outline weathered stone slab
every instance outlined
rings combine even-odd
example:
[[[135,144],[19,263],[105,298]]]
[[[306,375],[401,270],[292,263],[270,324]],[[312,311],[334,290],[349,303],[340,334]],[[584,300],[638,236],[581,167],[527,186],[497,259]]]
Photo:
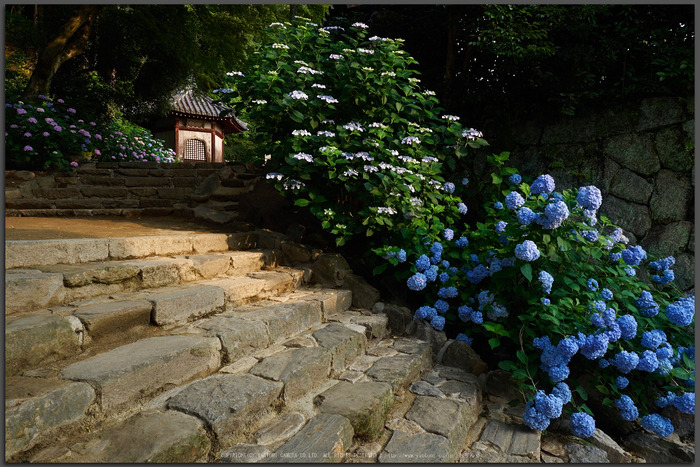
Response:
[[[490,420],[485,427],[480,438],[481,442],[490,444],[499,448],[504,454],[520,456],[525,456],[535,461],[540,461],[540,436],[539,432],[529,429],[521,425],[512,425],[496,420]]]
[[[297,301],[268,306],[252,313],[242,313],[237,316],[243,319],[251,319],[264,322],[267,326],[270,339],[270,342],[278,342],[291,336],[305,331],[316,325],[320,324],[322,319],[321,305],[317,302],[303,301]]]
[[[377,459],[381,463],[440,463],[455,462],[458,458],[455,457],[449,441],[445,437],[431,433],[408,434],[401,431],[394,431],[391,438]]]
[[[352,306],[363,309],[372,309],[373,305],[380,300],[380,294],[378,290],[367,282],[363,277],[355,274],[347,274],[343,281],[343,287],[352,291]]]
[[[276,463],[320,463],[341,462],[347,449],[351,446],[353,437],[353,429],[349,420],[341,415],[331,414],[320,414],[312,418],[304,428],[272,454],[266,461]]]
[[[567,443],[565,447],[569,456],[569,462],[578,464],[585,463],[610,463],[608,458],[606,452],[599,448],[594,446],[582,445],[574,443]]]
[[[612,463],[632,463],[632,455],[623,450],[617,442],[616,442],[609,436],[599,428],[597,428],[592,436],[585,439],[598,448],[603,450],[607,455],[607,459]]]
[[[220,456],[222,462],[229,463],[257,463],[265,460],[271,453],[269,449],[265,446],[239,443],[223,451]]]
[[[332,316],[342,312],[348,310],[352,304],[352,293],[350,290],[342,289],[334,289],[332,290],[324,290],[323,292],[311,294],[307,297],[310,300],[318,301],[322,304],[323,316],[327,319]]]
[[[192,416],[173,411],[149,411],[139,413],[122,422],[103,429],[98,436],[101,442],[89,444],[83,449],[75,449],[74,462],[109,463],[190,463],[206,461],[211,445],[201,421]]]
[[[328,254],[324,253],[319,256],[312,266],[313,276],[313,281],[318,283],[325,284],[336,287],[342,285],[343,281],[348,275],[352,274],[352,270],[346,260],[339,254]]]
[[[645,237],[640,243],[648,254],[657,258],[662,258],[671,255],[676,255],[686,247],[690,238],[690,235],[694,225],[692,222],[683,221],[681,222],[675,222],[665,225],[654,225]]]
[[[351,383],[342,381],[317,396],[315,402],[321,413],[338,414],[348,418],[354,429],[355,435],[361,438],[372,441],[380,434],[386,420],[387,414],[394,400],[392,387],[388,383],[374,382],[365,382]]]
[[[272,423],[255,432],[255,439],[258,444],[266,446],[277,445],[286,441],[299,431],[305,425],[306,421],[303,415],[297,412],[291,412],[277,419]]]
[[[186,257],[192,264],[192,268],[197,278],[210,279],[218,275],[226,273],[229,269],[231,265],[231,258],[227,255],[207,254],[205,255],[190,255]]]
[[[686,172],[691,169],[694,161],[694,156],[693,152],[686,149],[684,136],[679,127],[668,127],[657,131],[655,138],[655,143],[660,160],[663,167],[679,172]],[[693,141],[693,136],[691,136],[689,141]]]
[[[655,178],[654,191],[650,201],[651,214],[653,221],[663,223],[685,220],[689,204],[692,198],[693,192],[690,178],[684,173],[678,173],[664,169],[659,171]]]
[[[94,282],[106,284],[118,283],[138,276],[140,270],[137,266],[129,264],[123,264],[116,262],[91,262],[72,265],[55,265],[45,266],[40,269],[44,272],[60,273],[63,274],[63,280],[66,287],[79,287],[87,285]]]
[[[149,338],[125,345],[83,361],[72,364],[65,368],[61,374],[63,378],[89,382],[100,390],[102,407],[107,410],[115,408],[148,396],[169,385],[178,385],[197,377],[205,376],[217,370],[220,365],[220,344],[218,339],[207,337],[185,336],[165,336]]]
[[[71,383],[37,397],[26,400],[5,411],[5,434],[6,458],[32,447],[40,434],[63,425],[80,419],[95,398],[95,391],[88,383]]]
[[[375,381],[389,383],[396,393],[407,387],[410,383],[419,379],[421,372],[427,368],[426,359],[420,357],[415,355],[397,355],[393,356],[383,357],[376,361],[366,372],[367,376]]]
[[[77,354],[80,350],[80,341],[73,324],[68,318],[47,313],[8,320],[5,326],[5,370],[8,375],[17,374],[23,370],[38,364]]]
[[[126,301],[114,301],[91,305],[79,308],[73,312],[73,315],[80,319],[85,325],[90,335],[93,339],[102,337],[123,331],[136,326],[145,326],[150,323],[152,303],[146,300],[128,300]]]
[[[469,427],[478,415],[471,412],[471,408],[464,402],[456,400],[426,396],[418,396],[405,416],[406,419],[415,422],[428,432],[441,435],[448,439],[452,447],[452,456],[457,457],[465,441]]]
[[[365,334],[368,339],[382,339],[387,333],[388,323],[388,319],[386,315],[379,313],[381,314],[362,315],[353,317],[350,319],[350,323],[360,325],[366,328]]]
[[[625,447],[637,455],[642,457],[648,463],[660,464],[691,463],[695,462],[695,451],[689,445],[681,445],[655,435],[643,432],[636,432],[626,437],[623,441]]]
[[[613,196],[606,196],[603,200],[601,208],[599,212],[609,218],[612,222],[626,230],[631,232],[637,237],[642,238],[648,231],[651,227],[651,212],[647,206],[629,202],[620,199]]]
[[[455,380],[445,381],[441,383],[437,386],[438,389],[448,396],[466,401],[470,405],[472,412],[476,417],[481,412],[482,400],[482,393],[480,385],[477,379],[474,378],[475,381],[469,383]]]
[[[467,372],[478,376],[488,370],[488,366],[470,346],[463,342],[459,341],[453,341],[443,350],[441,362],[443,365],[462,369]]]
[[[651,175],[657,172],[660,168],[660,162],[655,150],[652,139],[650,134],[645,133],[643,134],[625,134],[612,137],[606,140],[604,146],[604,154],[617,162],[623,166],[642,175]]]
[[[307,348],[291,349],[264,359],[250,370],[251,374],[259,376],[276,381],[284,382],[284,398],[287,402],[298,399],[322,384],[328,379],[331,366],[331,355],[326,349],[315,347],[317,348]]]
[[[237,251],[226,254],[231,258],[231,269],[227,274],[242,275],[258,271],[259,271],[265,267],[266,263],[266,254],[258,251]]]
[[[654,97],[643,99],[640,104],[640,112],[637,131],[642,131],[681,122],[683,121],[683,104],[678,98],[670,97]]]
[[[495,464],[526,463],[533,463],[533,460],[529,457],[505,454],[499,448],[480,442],[476,442],[470,449],[463,452],[459,460],[460,463],[481,464]]]
[[[250,374],[236,375],[227,375],[217,374],[192,383],[179,393],[170,399],[168,403],[168,408],[195,415],[204,420],[207,424],[216,434],[219,440],[225,440],[233,437],[243,431],[259,417],[260,413],[270,408],[281,393],[283,386],[281,382],[269,381]]]
[[[382,312],[388,317],[388,326],[392,333],[400,335],[405,333],[408,325],[413,321],[413,314],[410,309],[391,304],[386,304]]]
[[[192,244],[194,252],[199,253],[208,253],[214,251],[225,251],[229,250],[228,234],[198,234],[192,237]]]
[[[39,309],[59,304],[65,294],[62,275],[57,273],[43,273],[39,271],[27,271],[20,272],[7,271],[5,278],[5,312],[6,316]]]
[[[183,258],[175,259],[154,257],[145,259],[123,263],[124,266],[138,267],[140,271],[141,286],[144,288],[153,288],[162,287],[182,282],[186,280],[192,266],[191,260]]]
[[[217,336],[221,341],[230,362],[238,359],[243,356],[250,355],[257,350],[266,348],[269,344],[269,339],[265,324],[260,321],[244,320],[231,317],[220,316],[201,320],[195,323],[195,327],[207,330],[206,336]]]
[[[218,287],[203,285],[196,285],[180,288],[173,288],[163,292],[149,295],[147,299],[153,304],[152,321],[158,325],[186,322],[189,318],[205,315],[224,308],[224,291]]]
[[[410,392],[418,395],[431,396],[440,398],[444,398],[445,394],[441,390],[429,383],[425,381],[416,381],[411,384],[409,388]]]
[[[612,179],[609,192],[614,195],[624,200],[640,204],[647,204],[653,191],[653,185],[645,180],[646,179],[627,169],[620,169]]]
[[[250,273],[249,272],[248,277],[263,281],[263,292],[266,296],[277,295],[291,291],[295,288],[296,284],[293,276],[285,271],[276,270],[274,271],[261,271]]]
[[[60,240],[32,240],[10,241],[5,242],[5,260],[7,269],[12,268],[57,264],[72,264],[90,261],[103,261],[109,257],[109,249],[106,239],[64,239]]]
[[[362,354],[367,344],[367,340],[365,336],[354,331],[339,323],[330,323],[323,328],[316,331],[312,334],[320,346],[328,350],[332,357],[332,372],[337,375],[344,370],[355,358]]]
[[[264,285],[264,281],[248,277],[235,277],[228,279],[214,279],[206,281],[201,281],[200,284],[218,287],[224,291],[225,299],[227,308],[243,305],[251,301],[262,293]]]

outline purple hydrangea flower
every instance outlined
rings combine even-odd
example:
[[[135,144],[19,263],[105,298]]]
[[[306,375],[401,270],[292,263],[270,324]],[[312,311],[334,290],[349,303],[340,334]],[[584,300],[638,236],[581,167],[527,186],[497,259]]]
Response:
[[[551,304],[551,300],[545,297],[544,297],[540,299],[542,300],[541,301],[542,305],[546,306]]]

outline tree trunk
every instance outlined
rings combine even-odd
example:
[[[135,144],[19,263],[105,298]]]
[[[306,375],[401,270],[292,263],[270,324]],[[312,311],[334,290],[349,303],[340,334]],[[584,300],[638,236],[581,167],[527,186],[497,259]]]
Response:
[[[48,43],[40,53],[32,74],[22,96],[22,100],[31,100],[42,94],[48,96],[52,79],[61,65],[68,60],[83,53],[83,48],[89,36],[91,27],[94,22],[101,7],[94,5],[82,5],[73,16],[69,18],[55,35],[50,39]]]

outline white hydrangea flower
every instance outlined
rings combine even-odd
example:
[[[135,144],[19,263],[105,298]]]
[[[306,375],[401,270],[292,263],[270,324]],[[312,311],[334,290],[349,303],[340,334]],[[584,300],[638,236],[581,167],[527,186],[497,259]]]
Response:
[[[266,175],[266,179],[271,179],[282,180],[283,176],[283,174],[275,172],[271,172]]]
[[[323,95],[319,95],[316,97],[328,103],[338,103],[338,100],[332,97],[333,96]]]
[[[295,136],[312,136],[310,132],[304,129],[300,130],[295,130],[291,133]]]
[[[352,27],[356,27],[361,28],[368,29],[368,25],[364,24],[366,23],[357,22],[352,24]]]
[[[326,89],[326,86],[322,84],[314,83],[312,86],[312,88],[325,89]]]
[[[259,99],[257,100],[253,100],[252,102],[253,104],[262,105],[267,104],[267,101],[265,100]]]
[[[354,176],[360,175],[359,174],[356,170],[352,169],[348,169],[342,174],[347,177]]]
[[[270,24],[269,27],[279,27],[283,29],[286,29],[286,26],[283,24],[278,22],[274,22]]]
[[[317,132],[317,136],[335,137],[335,133],[329,131],[325,131],[319,131]]]
[[[238,71],[232,71],[230,72],[226,72],[227,76],[239,76],[243,77],[245,76],[242,72]]]
[[[302,91],[298,90],[294,90],[296,91],[293,91],[288,94],[291,98],[296,100],[301,99],[306,100],[308,99],[308,95]]]
[[[285,44],[277,43],[273,43],[272,46],[272,48],[279,49],[284,49],[286,50],[290,48]]]
[[[339,60],[344,58],[344,56],[340,54],[331,54],[330,53],[329,58],[335,60]]]
[[[396,76],[396,73],[394,72],[383,72],[382,71],[381,76],[385,76],[394,77]]]
[[[358,52],[368,54],[374,54],[374,50],[362,48],[357,48]]]
[[[463,131],[462,136],[470,140],[474,140],[478,137],[482,137],[483,136],[482,132],[479,131],[473,128],[471,128],[468,130]]]
[[[397,211],[391,207],[378,207],[377,210],[379,214],[386,214],[393,215],[397,214]]]
[[[450,121],[456,121],[460,120],[460,118],[459,116],[449,115],[444,115],[440,118]]]
[[[297,153],[293,157],[298,160],[302,160],[308,162],[313,162],[313,158],[314,157],[309,154],[301,152]]]
[[[419,138],[417,137],[411,136],[410,136],[403,138],[402,143],[403,144],[408,144],[406,145],[415,144],[420,144],[421,142]]]
[[[356,122],[349,122],[343,126],[343,128],[352,131],[356,131],[363,132],[364,130],[360,124]]]

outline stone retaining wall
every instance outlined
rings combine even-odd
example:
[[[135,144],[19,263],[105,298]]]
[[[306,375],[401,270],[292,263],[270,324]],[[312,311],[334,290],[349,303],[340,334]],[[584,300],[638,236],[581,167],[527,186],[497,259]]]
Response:
[[[244,179],[247,170],[244,164],[202,163],[109,162],[105,163],[87,163],[71,171],[30,172],[26,171],[6,171],[6,216],[52,216],[95,215],[148,216],[192,213],[185,209],[178,209],[178,204],[182,204],[188,195],[192,194],[207,178],[227,165]],[[244,186],[244,180],[232,180],[232,186]]]
[[[683,290],[694,286],[694,98],[649,98],[630,103],[623,108],[601,109],[574,117],[566,117],[553,122],[531,121],[509,126],[504,134],[485,135],[499,142],[510,141],[510,164],[532,179],[543,173],[548,173],[554,177],[558,190],[590,185],[597,185],[603,193],[603,203],[600,212],[625,230],[628,237],[656,257],[676,256],[676,284]],[[491,168],[482,163],[475,163],[476,176],[488,175]]]

